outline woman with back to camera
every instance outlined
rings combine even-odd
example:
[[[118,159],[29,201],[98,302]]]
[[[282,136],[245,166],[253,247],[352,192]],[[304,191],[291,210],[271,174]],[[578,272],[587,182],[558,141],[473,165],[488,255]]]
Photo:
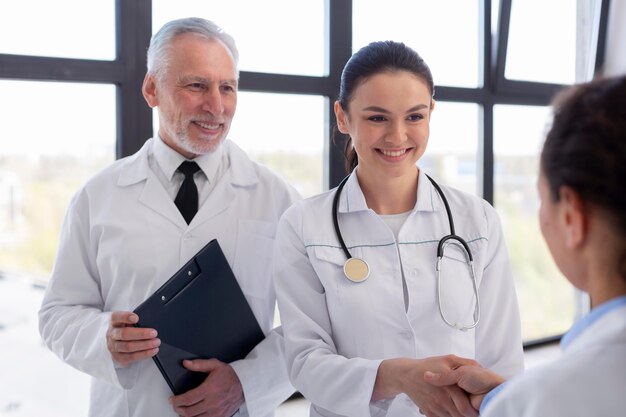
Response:
[[[401,43],[389,41],[371,43],[354,54],[343,69],[339,98],[334,106],[339,130],[351,138],[347,148],[350,174],[338,188],[294,205],[280,220],[275,255],[275,283],[285,338],[286,355],[292,383],[312,403],[311,416],[414,416],[446,413],[451,416],[477,415],[463,391],[457,387],[436,388],[423,381],[424,370],[445,370],[476,361],[510,377],[523,371],[523,358],[517,302],[506,247],[495,210],[483,200],[448,187],[435,185],[416,164],[425,152],[429,136],[430,117],[435,105],[433,80],[428,66],[416,52]]]
[[[559,94],[554,101],[554,119],[542,149],[538,186],[540,201],[539,219],[542,233],[556,264],[565,277],[577,288],[588,293],[591,301],[591,312],[577,322],[561,340],[562,357],[544,367],[539,367],[505,384],[502,377],[484,368],[464,367],[442,375],[427,373],[426,380],[441,386],[455,382],[473,395],[472,402],[485,417],[578,416],[623,416],[626,412],[626,126],[626,76],[574,86]]]

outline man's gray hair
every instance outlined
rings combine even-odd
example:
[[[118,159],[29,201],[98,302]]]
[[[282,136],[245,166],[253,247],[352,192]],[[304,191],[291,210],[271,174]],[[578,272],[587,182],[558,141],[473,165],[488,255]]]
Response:
[[[232,55],[236,66],[238,66],[238,52],[233,37],[225,32],[217,25],[211,21],[202,18],[194,17],[189,17],[170,21],[164,25],[159,31],[152,36],[147,54],[147,71],[159,79],[168,62],[168,57],[169,47],[174,38],[182,34],[189,33],[196,34],[209,40],[216,39],[224,43]]]

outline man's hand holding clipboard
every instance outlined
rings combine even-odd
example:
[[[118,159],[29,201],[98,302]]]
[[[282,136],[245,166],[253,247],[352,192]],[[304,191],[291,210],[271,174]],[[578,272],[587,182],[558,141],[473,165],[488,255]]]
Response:
[[[226,364],[244,358],[265,337],[217,241],[213,239],[152,295],[133,311],[140,319],[134,326],[157,331],[160,344],[153,360],[173,392],[177,396],[199,386],[207,377],[208,371],[219,371],[218,361]],[[182,362],[191,359],[218,360],[212,362],[203,361],[185,362],[187,369]],[[145,347],[149,349],[154,340],[148,339]]]

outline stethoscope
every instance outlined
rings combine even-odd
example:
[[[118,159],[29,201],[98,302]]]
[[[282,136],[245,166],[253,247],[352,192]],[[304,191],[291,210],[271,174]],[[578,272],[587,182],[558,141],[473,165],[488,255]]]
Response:
[[[437,248],[437,261],[436,265],[437,277],[437,300],[439,312],[444,322],[448,325],[463,332],[473,328],[478,324],[480,317],[480,304],[473,264],[473,257],[470,248],[463,238],[455,234],[455,228],[449,204],[443,192],[440,187],[430,176],[426,175],[440,196],[444,204],[447,214],[450,230],[450,234],[440,239]],[[441,303],[441,264],[444,254],[444,246],[451,241],[455,241],[461,244],[466,253],[473,286],[473,290],[475,298],[475,305],[472,324],[466,325],[459,323],[452,323],[446,317],[443,311]],[[370,274],[370,269],[368,263],[362,259],[352,257],[344,241],[339,227],[338,218],[338,210],[339,198],[342,190],[350,175],[347,175],[340,183],[337,188],[333,201],[332,213],[334,229],[342,249],[347,259],[344,264],[343,269],[344,274],[347,279],[353,282],[358,283],[366,281]]]

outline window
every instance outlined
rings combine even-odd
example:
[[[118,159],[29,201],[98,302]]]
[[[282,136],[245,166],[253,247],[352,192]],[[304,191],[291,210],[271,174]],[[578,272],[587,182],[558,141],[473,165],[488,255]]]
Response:
[[[239,93],[237,112],[229,136],[255,160],[271,167],[280,175],[288,181],[304,196],[310,196],[323,192],[323,157],[325,130],[325,110],[328,102],[324,97],[287,94],[273,94],[243,91]],[[280,117],[280,129],[276,129],[276,117]],[[259,109],[274,109],[269,112],[259,111]]]
[[[325,0],[311,0],[303,2],[295,2],[291,0],[242,0],[221,2],[217,8],[215,3],[192,0],[180,0],[173,2],[166,0],[153,0],[153,31],[157,30],[166,22],[173,19],[192,16],[202,17],[213,21],[234,37],[240,54],[240,70],[273,73],[322,76],[327,73],[325,54]]]
[[[544,138],[551,110],[544,106],[526,106],[496,105],[494,111],[494,149],[495,163],[494,174],[495,202],[502,224],[509,251],[521,311],[524,340],[545,338],[552,335],[565,333],[576,317],[576,294],[573,288],[557,269],[551,257],[540,231],[537,217],[539,202],[536,185],[539,166],[538,157]]]
[[[0,53],[39,56],[110,60],[115,59],[115,15],[114,2],[110,1],[87,2],[79,0],[57,0],[52,2],[36,0],[21,0],[17,2],[6,3],[1,6],[0,19]],[[84,16],[79,20],[75,16]]]
[[[406,1],[402,0],[388,0],[383,3],[377,0],[353,0],[353,37],[352,50],[355,51],[373,41],[386,40],[402,41],[417,51],[431,68],[436,85],[467,87],[477,87],[482,83],[479,70],[479,32],[479,0],[441,0],[437,1],[423,0]]]
[[[431,131],[426,153],[417,164],[431,174],[433,174],[436,180],[475,195],[480,195],[481,186],[478,182],[482,158],[479,154],[478,128],[480,120],[478,104],[468,103],[437,101],[431,117]]]
[[[87,178],[115,159],[115,90],[113,86],[15,81],[0,81],[0,114],[4,115],[3,129],[4,133],[0,139],[0,182],[3,194],[2,214],[0,218],[0,261],[2,269],[46,277],[51,269],[61,222],[71,197]]]
[[[3,134],[0,141],[0,254],[0,366],[10,378],[4,378],[0,388],[0,409],[18,415],[45,415],[49,416],[86,415],[88,397],[88,376],[74,371],[61,362],[40,342],[37,329],[37,316],[46,282],[52,267],[62,221],[70,199],[88,178],[115,159],[115,87],[111,85],[17,81],[0,80],[0,112],[3,116]],[[64,384],[58,384],[61,375]]]
[[[521,80],[561,84],[571,84],[575,82],[576,62],[576,16],[577,2],[569,0],[555,0],[548,2],[540,0],[513,0],[512,7],[505,75],[507,79]],[[530,26],[534,30],[527,30]]]

